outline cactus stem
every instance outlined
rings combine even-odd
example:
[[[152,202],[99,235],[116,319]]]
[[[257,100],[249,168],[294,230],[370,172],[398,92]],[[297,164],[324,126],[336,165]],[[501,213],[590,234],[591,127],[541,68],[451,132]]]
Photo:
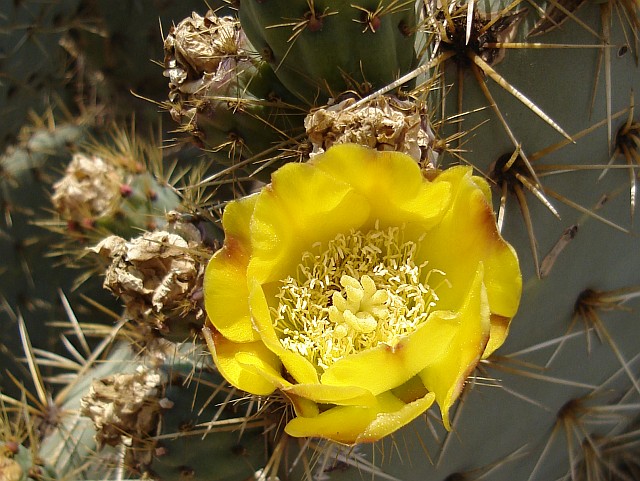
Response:
[[[555,164],[537,165],[531,163],[572,143],[564,140],[526,156],[518,146],[512,154],[505,154],[492,164],[489,171],[489,178],[495,181],[501,193],[498,215],[498,225],[501,230],[505,220],[506,205],[508,194],[513,194],[518,202],[529,237],[531,251],[538,276],[541,277],[540,267],[537,250],[537,244],[525,192],[531,192],[556,218],[560,219],[560,214],[549,199],[554,199],[589,217],[626,234],[628,230],[596,213],[598,206],[590,209],[578,204],[559,193],[541,184],[539,178],[546,176],[580,170],[603,170],[602,177],[611,166],[607,165],[559,165]],[[592,132],[605,124],[609,118],[614,119],[629,111],[632,115],[632,107],[622,110],[607,118],[583,130],[572,136],[576,140]],[[632,132],[633,139],[629,142],[635,146],[640,140],[635,140],[639,137],[633,129],[638,128],[636,123],[629,117],[625,125],[621,128],[620,132]],[[627,164],[619,167],[629,169],[633,174],[632,189],[635,184],[635,172],[637,167],[628,160]],[[630,201],[635,205],[635,198],[633,194]],[[621,147],[615,150],[621,152]]]
[[[331,11],[328,7],[324,9],[322,13],[318,14],[315,9],[314,0],[307,0],[309,10],[300,18],[287,22],[268,26],[267,28],[292,27],[292,34],[287,40],[290,45],[273,71],[278,71],[287,58],[290,51],[298,37],[307,29],[311,32],[316,32],[322,30],[324,19],[332,15],[338,14],[338,11]],[[268,57],[273,57],[273,54],[262,55],[269,61]]]
[[[634,121],[634,99],[632,95],[628,118],[624,125],[618,131],[615,138],[615,148],[609,164],[618,156],[623,156],[629,169],[630,193],[630,209],[631,219],[633,220],[636,203],[637,185],[636,187],[637,175],[635,169],[640,163],[640,122]]]
[[[540,12],[542,17],[532,28],[526,35],[530,37],[543,34],[552,30],[560,26],[570,18],[598,38],[599,34],[592,29],[575,15],[575,11],[584,3],[584,0],[565,0],[555,1],[550,1],[546,11],[542,11],[541,7],[536,7]]]
[[[586,432],[585,427],[581,419],[585,412],[586,408],[579,399],[574,399],[566,403],[560,410],[558,414],[558,422],[563,426],[567,446],[569,467],[571,475],[571,479],[576,479],[576,471],[575,473],[576,459],[575,448],[573,440],[573,436],[579,436],[583,434],[585,440],[590,440],[590,435]]]
[[[318,31],[322,29],[323,22],[324,18],[337,14],[337,11],[332,11],[327,7],[320,13],[316,12],[315,4],[314,0],[307,0],[307,4],[309,9],[300,19],[294,19],[290,22],[271,25],[266,28],[292,27],[292,34],[287,40],[287,42],[294,42],[301,33],[307,28],[312,32]]]
[[[509,44],[508,39],[515,34],[516,28],[523,17],[524,10],[514,11],[515,12],[501,11],[493,20],[485,21],[476,16],[471,24],[463,22],[455,18],[447,35],[441,39],[443,51],[454,52],[453,59],[458,65],[458,69],[470,66],[481,87],[484,81],[477,69],[479,69],[554,129],[566,138],[572,141],[571,137],[549,116],[545,113],[533,102],[498,73],[491,65],[500,61],[504,55],[504,49],[491,47],[494,45]],[[495,102],[487,94],[489,89],[483,88],[485,95],[490,105],[494,106]],[[488,25],[492,25],[492,30],[483,30]],[[528,44],[521,44],[519,48],[526,48]],[[514,4],[510,4],[509,9],[513,8]],[[507,134],[511,133],[507,128]],[[465,8],[469,8],[468,4]]]
[[[489,477],[493,472],[503,468],[507,465],[516,461],[527,455],[527,445],[523,445],[507,455],[489,464],[467,471],[454,473],[448,476],[444,481],[460,481],[490,479]]]
[[[305,480],[309,480],[316,479],[324,474],[328,474],[334,471],[346,470],[350,468],[354,468],[358,470],[362,476],[365,473],[369,474],[372,479],[385,479],[389,481],[400,481],[399,479],[389,474],[383,472],[380,466],[386,461],[391,462],[392,455],[386,454],[386,449],[383,443],[379,448],[382,460],[376,460],[378,454],[374,449],[371,461],[358,452],[360,447],[345,446],[329,441],[323,441],[316,443],[312,440],[306,442],[302,447],[312,451],[311,459],[306,460],[307,466]],[[396,439],[391,439],[392,448],[396,453],[398,448]],[[310,469],[312,466],[316,472],[316,475],[312,477]]]
[[[512,154],[504,155],[495,162],[489,173],[489,177],[494,180],[501,190],[500,208],[498,216],[498,225],[500,229],[504,222],[508,192],[514,194],[519,205],[529,238],[530,247],[536,272],[540,278],[540,268],[537,245],[529,208],[525,194],[525,189],[530,191],[555,216],[559,219],[559,214],[553,205],[546,198],[541,188],[536,187],[536,180],[529,180],[529,170],[526,162],[520,150],[516,149]]]
[[[582,459],[578,466],[577,471],[582,476],[577,479],[593,479],[597,481],[611,479],[626,481],[632,481],[631,477],[625,473],[620,463],[619,458],[624,458],[625,450],[631,449],[622,443],[619,443],[615,437],[604,437],[594,436],[591,438],[585,438],[581,445]],[[636,462],[630,460],[632,465]]]
[[[583,479],[602,481],[613,479],[627,480],[626,475],[610,477],[611,473],[621,474],[618,470],[624,463],[624,455],[618,458],[615,451],[611,450],[607,453],[604,448],[609,444],[623,449],[631,449],[625,443],[624,438],[637,439],[638,430],[616,436],[612,434],[617,424],[626,420],[625,411],[633,412],[638,406],[630,404],[595,405],[591,402],[594,398],[594,393],[579,398],[575,398],[568,401],[558,410],[556,420],[550,434],[531,474],[529,480],[535,479],[538,471],[559,433],[563,432],[568,456],[567,462],[568,466],[567,478],[576,481]],[[589,424],[601,426],[614,426],[608,435],[597,435],[589,431]]]

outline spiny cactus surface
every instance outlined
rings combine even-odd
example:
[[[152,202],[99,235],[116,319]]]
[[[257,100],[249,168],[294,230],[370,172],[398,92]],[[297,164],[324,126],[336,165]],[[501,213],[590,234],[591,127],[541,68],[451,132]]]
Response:
[[[263,58],[269,62],[278,77],[289,90],[302,100],[311,105],[321,104],[346,90],[365,92],[380,88],[406,72],[417,63],[413,45],[418,25],[413,2],[394,1],[388,2],[367,1],[354,3],[344,1],[334,2],[312,1],[287,2],[281,1],[257,2],[241,2],[238,10],[241,24],[249,39]]]

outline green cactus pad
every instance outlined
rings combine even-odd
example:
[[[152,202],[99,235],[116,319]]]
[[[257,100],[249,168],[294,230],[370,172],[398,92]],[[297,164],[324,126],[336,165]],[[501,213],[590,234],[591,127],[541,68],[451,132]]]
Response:
[[[216,396],[216,386],[221,380],[220,376],[206,370],[198,370],[191,374],[191,367],[186,373],[180,374],[180,364],[170,367],[170,383],[166,388],[164,395],[166,409],[162,410],[162,433],[154,450],[156,454],[150,466],[151,477],[158,481],[181,479],[220,481],[242,481],[252,478],[265,462],[265,441],[262,435],[262,428],[251,428],[243,429],[240,422],[230,422],[231,429],[225,430],[216,427],[216,422],[223,425],[225,420],[232,420],[243,416],[242,407],[226,400],[227,394],[223,390]],[[194,375],[190,381],[185,374]]]
[[[415,65],[416,55],[413,48],[417,23],[413,2],[372,0],[356,2],[342,1],[305,1],[271,0],[267,1],[243,0],[240,4],[239,15],[243,29],[254,46],[270,64],[278,77],[287,88],[301,100],[310,105],[324,104],[328,99],[348,90],[364,93],[383,87],[408,71]]]

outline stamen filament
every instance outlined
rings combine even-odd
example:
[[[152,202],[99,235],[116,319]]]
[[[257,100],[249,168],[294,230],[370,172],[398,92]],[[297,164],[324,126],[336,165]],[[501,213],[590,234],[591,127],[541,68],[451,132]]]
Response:
[[[295,275],[284,278],[277,296],[279,306],[272,308],[275,329],[284,347],[307,358],[321,371],[348,355],[383,344],[393,347],[404,337],[410,334],[426,321],[439,298],[429,283],[429,277],[434,273],[443,276],[438,286],[449,285],[443,272],[436,269],[426,270],[427,261],[416,266],[414,257],[422,238],[417,241],[404,240],[404,231],[399,226],[380,230],[377,226],[366,234],[358,231],[338,235],[325,246],[316,243],[309,252],[304,253]]]

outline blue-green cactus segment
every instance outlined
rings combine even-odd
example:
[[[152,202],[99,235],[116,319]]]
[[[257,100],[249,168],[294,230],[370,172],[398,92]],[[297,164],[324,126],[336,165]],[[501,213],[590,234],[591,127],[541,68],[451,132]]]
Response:
[[[133,176],[124,189],[121,202],[118,208],[112,216],[96,219],[96,227],[103,228],[115,234],[129,237],[138,234],[141,228],[148,230],[153,230],[165,223],[165,214],[180,206],[180,199],[175,190],[168,185],[161,182],[149,172],[145,172]]]
[[[65,175],[53,185],[52,201],[61,221],[68,226],[68,235],[76,238],[85,236],[85,242],[96,242],[111,233],[129,238],[140,233],[140,229],[153,230],[163,224],[165,214],[179,206],[181,199],[167,179],[161,177],[163,159],[161,150],[155,144],[135,135],[116,129],[100,143],[97,139],[82,148],[83,153],[77,153],[66,167]]]
[[[93,381],[115,374],[124,375],[135,371],[139,358],[128,343],[120,342],[109,346],[103,355],[104,345],[98,347],[88,356],[89,360],[79,371],[80,375],[73,376],[69,383],[56,392],[55,399],[50,399],[47,409],[65,414],[53,420],[54,424],[47,430],[40,433],[41,439],[34,438],[35,444],[32,449],[37,450],[38,457],[46,461],[50,467],[57,475],[57,479],[68,481],[78,479],[114,479],[119,466],[121,457],[116,448],[100,445],[95,426],[90,419],[81,414],[82,399],[89,391]]]
[[[181,479],[220,481],[242,481],[253,478],[256,472],[264,466],[266,445],[262,427],[250,427],[250,422],[245,426],[241,420],[246,414],[247,405],[243,402],[233,401],[220,375],[203,366],[197,367],[181,359],[175,359],[173,363],[168,364],[162,368],[168,380],[163,395],[160,426],[162,430],[157,437],[153,460],[147,468],[151,477],[159,481]]]

